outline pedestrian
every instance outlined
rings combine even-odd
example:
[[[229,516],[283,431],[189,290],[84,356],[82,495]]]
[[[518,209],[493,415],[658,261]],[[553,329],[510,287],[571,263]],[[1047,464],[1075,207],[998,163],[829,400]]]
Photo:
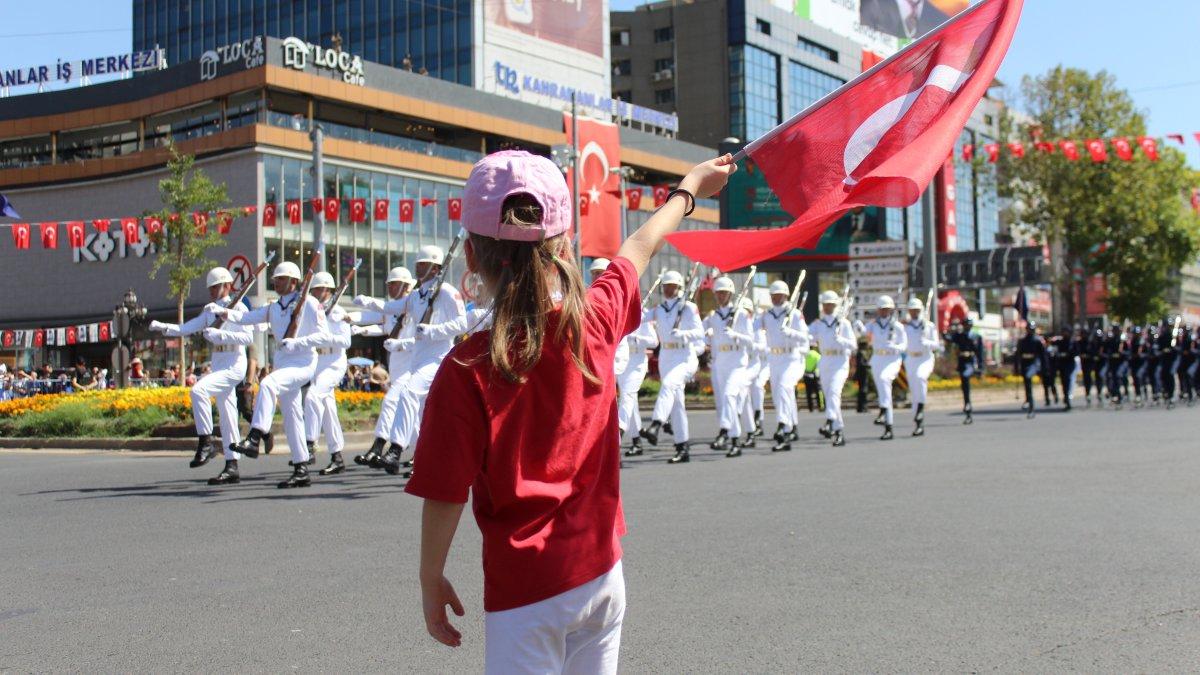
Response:
[[[73,391],[78,392],[88,391],[95,388],[96,382],[93,374],[91,370],[87,365],[83,357],[79,357],[72,372],[71,385]]]
[[[913,436],[924,436],[924,414],[927,400],[928,382],[934,368],[937,354],[943,350],[942,342],[938,337],[934,321],[924,319],[925,306],[918,297],[909,299],[907,307],[909,317],[904,327],[907,345],[904,362],[912,396],[912,403],[915,410]]]
[[[376,424],[374,441],[366,453],[355,456],[354,461],[359,464],[378,468],[386,446],[391,442],[398,445],[400,440],[392,438],[396,410],[403,390],[399,387],[392,387],[391,383],[401,379],[407,371],[410,355],[403,351],[394,350],[388,352],[388,365],[386,371],[377,362],[371,371],[371,385],[386,393],[381,402]],[[386,301],[359,294],[352,300],[355,305],[372,310],[379,317],[375,323],[354,331],[354,333],[373,337],[397,334],[401,331],[397,327],[406,317],[381,314]],[[400,300],[408,295],[416,281],[407,268],[399,266],[391,269],[386,279],[386,291],[390,301]]]
[[[746,429],[746,439],[740,439],[742,407],[750,388],[749,351],[753,343],[753,325],[751,316],[742,308],[734,305],[735,284],[731,278],[723,276],[716,279],[712,287],[718,307],[703,321],[712,357],[711,367],[713,395],[718,420],[719,432],[710,445],[713,450],[726,452],[727,458],[740,456],[742,447],[754,446],[753,427]]]
[[[823,409],[824,405],[821,396],[821,386],[818,373],[818,367],[820,359],[819,351],[810,348],[804,360],[805,371],[803,379],[805,387],[806,406],[809,413]]]
[[[462,636],[446,617],[447,604],[460,616],[465,611],[443,569],[469,490],[483,541],[486,673],[543,672],[617,673],[625,599],[620,540],[625,528],[620,505],[618,444],[614,375],[611,366],[617,343],[638,326],[641,314],[638,279],[666,234],[675,229],[698,197],[707,197],[719,190],[734,167],[730,155],[701,165],[686,176],[661,209],[624,243],[612,265],[585,291],[580,273],[572,261],[571,228],[572,198],[560,171],[550,160],[520,151],[505,151],[483,158],[472,171],[465,188],[462,216],[470,236],[465,249],[468,268],[482,277],[494,302],[493,327],[470,337],[452,351],[431,390],[416,453],[417,471],[405,490],[424,499],[420,574],[427,631],[445,645],[461,646]]]
[[[313,276],[310,286],[311,294],[320,303],[327,320],[328,332],[313,341],[317,356],[316,374],[309,387],[305,402],[306,439],[308,444],[309,465],[314,462],[316,442],[324,429],[327,447],[330,457],[329,465],[320,471],[319,475],[330,475],[343,472],[345,468],[342,452],[344,448],[344,436],[338,412],[335,390],[345,376],[347,366],[346,349],[350,346],[352,331],[349,318],[344,309],[331,301],[336,290],[336,283],[332,275],[327,272],[319,272]]]
[[[892,440],[894,436],[893,429],[894,419],[892,386],[899,373],[907,347],[907,331],[895,319],[895,301],[891,296],[881,295],[877,300],[877,317],[865,326],[865,333],[872,351],[870,362],[870,368],[873,375],[880,411],[876,424],[882,424],[885,428],[880,440]]]
[[[780,280],[771,283],[769,290],[772,306],[758,318],[758,328],[764,332],[772,397],[777,417],[777,426],[774,436],[775,444],[772,451],[791,451],[791,443],[798,439],[795,429],[798,423],[798,415],[796,399],[796,385],[804,373],[810,342],[807,325],[801,312],[789,300],[789,288],[786,282]]]
[[[1035,415],[1035,403],[1033,391],[1033,378],[1044,374],[1043,368],[1046,358],[1046,349],[1044,341],[1038,333],[1037,323],[1031,321],[1027,323],[1025,336],[1018,340],[1014,360],[1014,368],[1017,374],[1022,378],[1025,392],[1025,402],[1022,407],[1029,419]]]
[[[821,357],[817,367],[825,403],[825,413],[826,421],[818,432],[827,439],[831,439],[834,447],[845,446],[844,427],[841,406],[842,390],[849,374],[849,359],[856,352],[858,344],[854,331],[849,321],[837,311],[842,300],[835,291],[827,290],[820,293],[821,314],[809,327],[810,338],[820,351]]]
[[[675,453],[667,462],[674,464],[690,461],[689,447],[690,431],[686,408],[685,387],[695,374],[699,364],[694,344],[703,339],[704,331],[697,306],[684,296],[684,279],[678,271],[666,270],[660,288],[662,299],[650,312],[648,319],[653,322],[660,345],[658,364],[660,387],[653,411],[650,425],[640,431],[640,435],[652,446],[657,446],[660,431],[666,423],[670,423]]]

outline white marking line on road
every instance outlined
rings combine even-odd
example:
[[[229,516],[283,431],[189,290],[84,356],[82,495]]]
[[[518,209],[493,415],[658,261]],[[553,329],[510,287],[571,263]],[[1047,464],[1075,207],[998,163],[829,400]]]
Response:
[[[34,455],[57,455],[66,456],[89,455],[105,455],[121,457],[186,457],[193,454],[185,451],[170,451],[166,450],[158,451],[103,450],[89,449],[63,449],[0,449],[0,455],[7,454]]]

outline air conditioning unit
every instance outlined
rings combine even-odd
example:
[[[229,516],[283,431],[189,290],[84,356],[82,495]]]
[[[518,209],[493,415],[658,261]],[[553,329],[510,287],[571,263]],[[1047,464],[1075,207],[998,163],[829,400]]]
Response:
[[[664,81],[673,79],[673,68],[665,68],[658,73]]]
[[[652,82],[659,82],[663,80],[663,74],[661,70],[652,74],[651,78]]]

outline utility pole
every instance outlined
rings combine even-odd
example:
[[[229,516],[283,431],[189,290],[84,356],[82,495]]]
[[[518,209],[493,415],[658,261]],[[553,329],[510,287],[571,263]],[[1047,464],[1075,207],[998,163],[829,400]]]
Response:
[[[324,214],[325,197],[324,192],[323,147],[323,130],[320,124],[314,121],[309,135],[313,146],[313,177],[315,184],[315,196],[319,201],[320,207],[314,209],[313,218],[313,251],[320,254],[318,267],[318,271],[326,271],[326,262],[323,232],[325,219]]]
[[[571,192],[573,199],[573,217],[575,241],[575,255],[577,263],[582,270],[581,233],[581,217],[579,183],[579,162],[578,131],[577,116],[578,112],[577,101],[577,92],[572,91],[571,98],[571,129],[572,133],[570,159],[572,170]]]
[[[933,290],[929,320],[939,325],[937,263],[937,242],[934,211],[933,186],[925,190],[921,196],[923,236],[924,281],[926,290]]]

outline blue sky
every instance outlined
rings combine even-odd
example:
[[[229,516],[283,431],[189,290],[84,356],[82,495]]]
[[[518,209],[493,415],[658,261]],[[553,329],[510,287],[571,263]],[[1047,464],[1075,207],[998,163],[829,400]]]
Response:
[[[1040,73],[1059,63],[1094,70],[1105,69],[1116,75],[1119,85],[1129,89],[1136,103],[1148,116],[1150,133],[1160,136],[1169,133],[1184,133],[1188,138],[1188,154],[1194,166],[1200,166],[1200,147],[1191,134],[1200,128],[1200,72],[1194,66],[1200,62],[1200,3],[1195,0],[1151,0],[1136,4],[1124,0],[1026,0],[1022,22],[999,77],[1015,88],[1023,75]],[[9,0],[4,3],[4,27],[0,32],[1,69],[47,64],[52,67],[58,59],[68,60],[121,53],[131,46],[131,0],[45,0],[33,4]],[[637,0],[611,0],[613,9],[627,9],[642,3]]]

